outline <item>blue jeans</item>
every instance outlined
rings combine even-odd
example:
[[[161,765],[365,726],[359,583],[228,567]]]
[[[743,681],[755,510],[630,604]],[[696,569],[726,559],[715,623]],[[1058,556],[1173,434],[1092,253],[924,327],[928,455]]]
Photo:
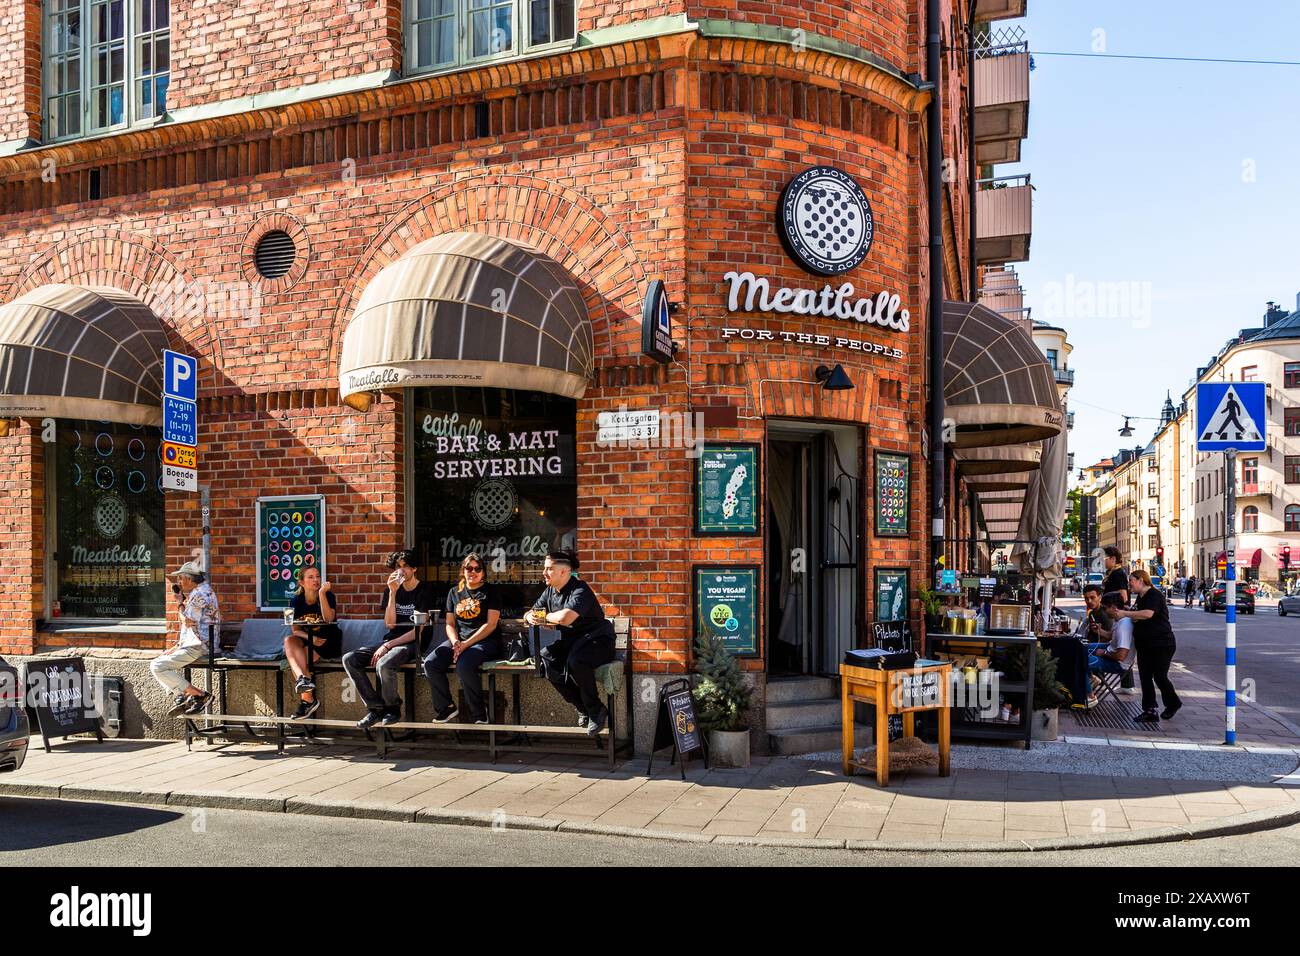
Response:
[[[1106,643],[1088,644],[1089,657],[1088,661],[1090,673],[1102,673],[1123,674],[1130,668],[1125,664],[1109,658],[1101,658],[1096,655],[1097,651],[1109,647]]]
[[[499,633],[493,634],[462,651],[454,666],[461,686],[470,722],[486,716],[480,667],[487,662],[499,659],[504,656],[504,644]],[[423,659],[423,669],[429,682],[433,707],[436,714],[446,710],[453,705],[447,674],[454,667],[450,640],[444,640]]]

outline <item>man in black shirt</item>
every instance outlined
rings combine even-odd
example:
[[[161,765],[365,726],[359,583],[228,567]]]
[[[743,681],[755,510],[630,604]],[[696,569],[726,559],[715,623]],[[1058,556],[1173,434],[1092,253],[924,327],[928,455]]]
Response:
[[[1122,566],[1121,552],[1115,546],[1109,546],[1104,549],[1105,555],[1104,562],[1107,573],[1102,586],[1103,593],[1119,593],[1122,597],[1125,607],[1129,602],[1129,592],[1128,571]]]
[[[595,669],[614,660],[614,630],[589,585],[572,575],[578,566],[577,558],[570,551],[554,550],[547,554],[543,571],[547,587],[526,616],[530,624],[559,628],[560,638],[541,651],[543,672],[559,693],[584,716],[588,734],[593,737],[599,734],[608,718],[608,710],[601,702],[595,680]]]
[[[358,728],[367,729],[376,724],[387,726],[401,719],[401,702],[398,689],[401,665],[418,658],[417,633],[413,620],[415,612],[429,613],[438,603],[431,584],[420,580],[415,568],[416,556],[413,550],[407,549],[390,554],[388,566],[392,571],[387,580],[387,588],[381,599],[385,623],[389,630],[381,644],[364,646],[344,655],[342,662],[358,693],[368,708],[368,713],[358,723]],[[375,668],[380,687],[377,691],[370,681],[367,668]]]

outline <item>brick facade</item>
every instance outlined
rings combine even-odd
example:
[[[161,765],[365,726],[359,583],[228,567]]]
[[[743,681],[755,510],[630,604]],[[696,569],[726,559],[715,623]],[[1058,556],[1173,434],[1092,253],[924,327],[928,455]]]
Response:
[[[785,417],[862,426],[868,469],[873,449],[907,452],[913,461],[910,539],[862,538],[862,590],[875,564],[912,567],[914,585],[923,579],[927,511],[919,426],[925,419],[926,256],[923,114],[926,96],[897,76],[860,59],[761,39],[725,39],[688,32],[486,67],[381,88],[0,158],[0,303],[49,282],[114,286],[136,295],[161,315],[175,349],[200,356],[202,481],[211,486],[213,575],[229,620],[253,614],[253,506],[259,494],[328,494],[330,578],[349,612],[373,607],[383,555],[402,544],[413,489],[406,487],[403,396],[390,395],[362,415],[338,402],[339,346],[356,301],[372,277],[418,242],[454,230],[487,232],[546,253],[573,274],[590,310],[598,371],[578,407],[578,516],[584,577],[631,621],[633,667],[643,672],[682,673],[689,659],[692,562],[764,563],[763,540],[692,536],[692,461],[679,451],[618,450],[596,446],[595,415],[622,406],[674,412],[731,405],[737,427],[708,429],[708,440],[766,441],[767,420]],[[174,4],[172,106],[189,106],[401,66],[400,4],[310,4],[287,20],[281,4]],[[860,295],[895,290],[912,316],[910,332],[788,315],[727,315],[724,272],[748,268],[779,284],[820,289],[827,281],[800,271],[779,242],[772,215],[782,188],[801,169],[821,162],[855,175],[873,204],[877,235],[866,261],[849,275]],[[912,0],[874,3],[579,3],[580,31],[674,14],[808,31],[871,53],[905,73],[920,69],[924,4]],[[22,652],[71,640],[38,632],[44,611],[43,455],[37,421],[24,421],[0,442],[0,652]],[[674,302],[678,360],[664,368],[639,355],[641,300],[652,278],[663,278]],[[754,325],[800,333],[841,334],[903,351],[899,359],[781,342],[760,345],[721,338],[722,326],[751,320]],[[176,566],[199,544],[198,496],[173,494],[167,502],[167,564]],[[257,239],[272,228],[294,236],[299,256],[288,276],[267,281],[250,264]],[[11,91],[0,102],[1,139],[22,137],[37,97]],[[29,40],[9,23],[0,37],[0,68],[29,76]],[[856,388],[826,394],[809,383],[816,365],[842,363]],[[964,252],[964,159],[952,187],[953,249]],[[103,641],[159,647],[162,636],[143,634]],[[57,159],[57,181],[40,180],[42,155]],[[871,508],[869,470],[860,507]]]

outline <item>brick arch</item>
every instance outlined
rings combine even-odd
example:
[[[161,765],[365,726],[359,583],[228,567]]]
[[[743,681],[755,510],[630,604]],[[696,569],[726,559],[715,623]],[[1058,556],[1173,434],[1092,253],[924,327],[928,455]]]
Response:
[[[221,384],[222,348],[213,323],[206,319],[208,291],[176,264],[160,244],[148,237],[113,228],[103,228],[80,233],[46,250],[13,282],[5,302],[43,285],[58,283],[89,286],[109,286],[129,293],[150,307],[161,320],[173,349],[199,357],[200,387],[212,388]]]
[[[859,423],[866,423],[873,403],[877,376],[875,371],[828,356],[809,355],[805,358],[789,358],[760,361],[747,360],[744,365],[746,390],[750,409],[747,414],[757,417],[810,418]],[[855,387],[846,391],[826,392],[815,382],[814,373],[818,365],[834,366],[837,361],[844,366]]]
[[[360,266],[346,284],[333,320],[331,339],[331,366],[337,368],[344,330],[365,287],[379,271],[424,240],[452,231],[476,231],[506,239],[550,256],[568,270],[578,283],[590,314],[596,359],[640,349],[640,295],[644,274],[625,232],[586,197],[573,189],[530,175],[486,173],[460,180],[406,206],[371,243],[362,256]]]

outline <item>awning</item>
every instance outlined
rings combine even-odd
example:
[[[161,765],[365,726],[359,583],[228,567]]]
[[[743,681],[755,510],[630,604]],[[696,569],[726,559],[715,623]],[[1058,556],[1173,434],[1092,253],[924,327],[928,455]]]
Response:
[[[1239,566],[1248,566],[1254,568],[1259,568],[1261,564],[1263,555],[1263,549],[1255,548],[1257,549],[1249,549],[1239,554],[1238,561]]]
[[[1060,434],[1065,424],[1052,371],[1042,352],[1020,327],[979,304],[949,301],[944,303],[944,376],[945,416],[956,423],[955,448],[1007,445],[1040,440]]]
[[[1042,451],[1041,444],[1034,443],[972,448],[956,448],[953,452],[958,472],[967,479],[968,486],[973,488],[976,482],[971,476],[986,476],[1014,472],[1029,472],[1037,470],[1040,466]],[[1026,486],[1023,480],[1020,487]]]
[[[592,372],[593,346],[587,307],[572,276],[558,263],[544,255],[500,238],[458,231],[421,242],[378,273],[365,288],[343,338],[340,374],[340,396],[356,409],[368,409],[372,392],[420,386],[483,386],[542,391],[574,398],[582,396]]]
[[[133,424],[160,425],[161,358],[168,341],[161,322],[150,308],[129,294],[113,288],[53,284],[39,287],[0,308],[0,416],[82,418]]]

